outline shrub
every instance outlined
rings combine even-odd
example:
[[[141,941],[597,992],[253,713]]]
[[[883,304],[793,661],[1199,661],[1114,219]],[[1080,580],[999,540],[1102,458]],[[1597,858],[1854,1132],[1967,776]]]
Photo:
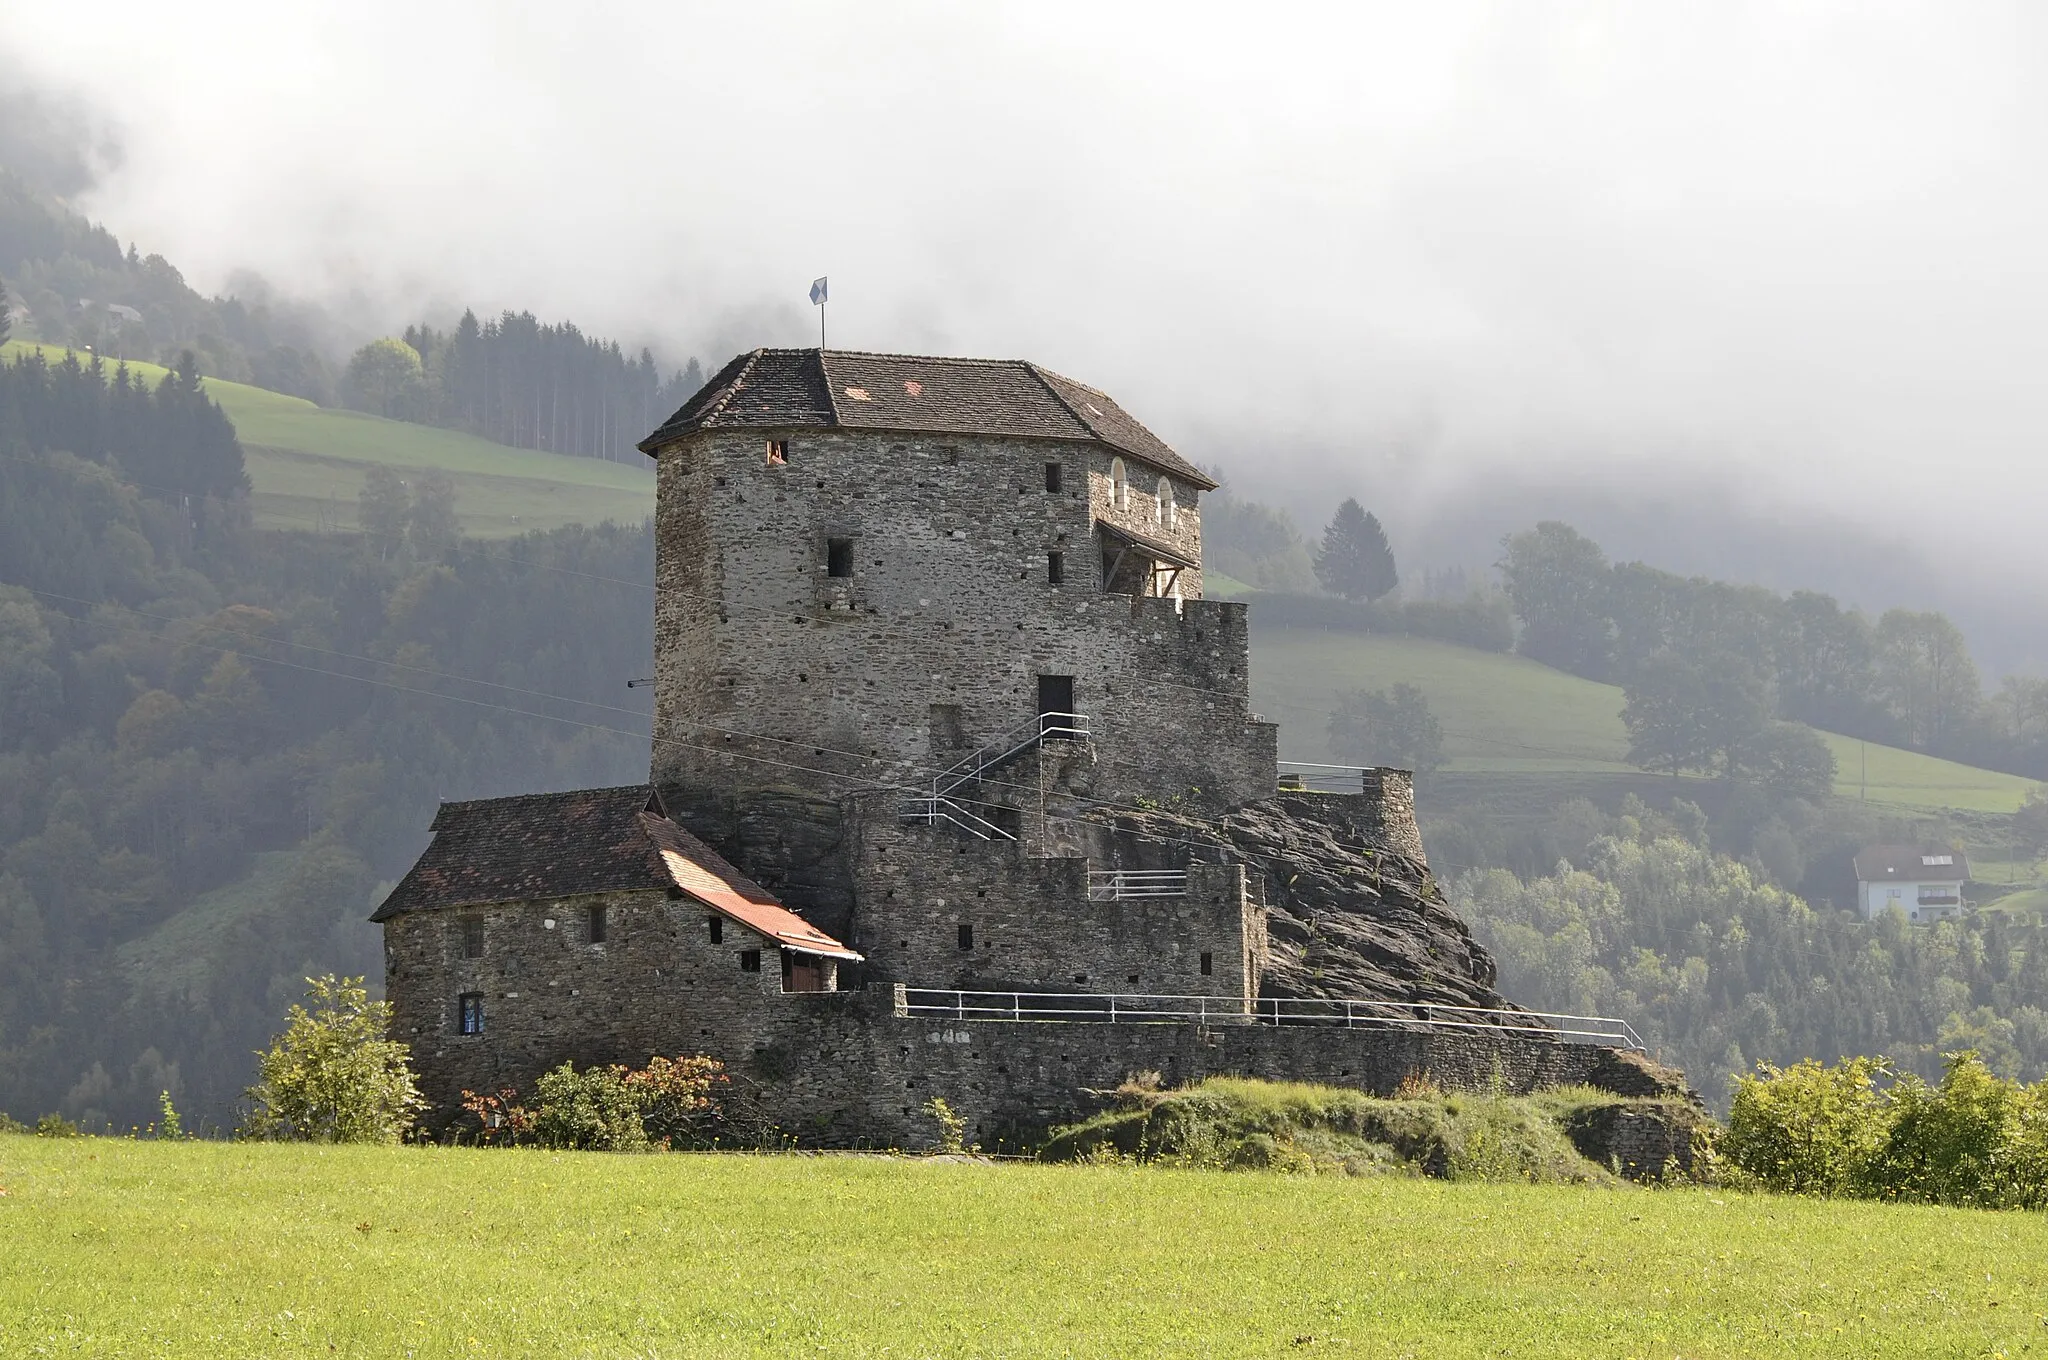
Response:
[[[478,1122],[468,1135],[480,1143],[533,1144],[561,1150],[636,1151],[715,1146],[732,1131],[722,1090],[730,1081],[721,1062],[699,1055],[674,1059],[656,1056],[643,1070],[616,1064],[577,1071],[568,1061],[536,1080],[533,1107],[523,1104],[517,1091],[508,1087],[493,1095],[464,1091],[462,1106]]]
[[[408,1046],[388,1038],[390,1003],[370,1001],[361,977],[340,979],[328,975],[307,980],[311,1008],[295,1003],[288,1014],[286,1030],[261,1057],[259,1082],[244,1093],[251,1106],[238,1133],[249,1138],[342,1143],[396,1143],[425,1106],[408,1067]]]
[[[76,1138],[82,1136],[79,1125],[53,1112],[40,1118],[34,1128],[34,1134],[39,1137],[60,1138]]]
[[[1836,1195],[1856,1186],[1884,1136],[1884,1103],[1874,1087],[1875,1078],[1891,1071],[1881,1059],[1858,1058],[1831,1069],[1810,1058],[1784,1070],[1760,1063],[1758,1074],[1739,1078],[1721,1155],[1769,1189],[1800,1194]]]
[[[1881,1092],[1874,1079],[1891,1074],[1882,1060],[1848,1059],[1832,1070],[1810,1060],[1783,1071],[1766,1067],[1740,1082],[1721,1156],[1768,1189],[1982,1207],[2048,1207],[2048,1081],[2027,1088],[1995,1076],[1972,1050],[1949,1054],[1943,1080],[1933,1087],[1909,1073]]]
[[[530,1121],[534,1138],[543,1148],[606,1151],[644,1151],[651,1146],[643,1121],[641,1094],[625,1080],[625,1067],[590,1067],[579,1073],[569,1062],[542,1075],[536,1083],[537,1106]]]

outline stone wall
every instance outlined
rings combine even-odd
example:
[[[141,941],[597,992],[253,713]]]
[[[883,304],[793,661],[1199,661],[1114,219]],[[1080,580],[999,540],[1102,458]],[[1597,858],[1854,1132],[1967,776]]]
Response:
[[[995,740],[1037,715],[1039,675],[1074,676],[1076,707],[1094,721],[1099,796],[1121,798],[1196,790],[1219,808],[1270,793],[1274,776],[1271,732],[1248,721],[1248,633],[1242,604],[1104,594],[1095,519],[1123,522],[1199,557],[1200,531],[1195,487],[1177,486],[1175,525],[1152,521],[1150,486],[1119,512],[1110,501],[1107,449],[1051,441],[893,436],[835,431],[792,431],[787,465],[767,465],[758,433],[700,433],[662,451],[658,464],[655,782],[667,792],[693,785],[730,790],[775,783],[831,793],[864,783],[914,784],[929,776],[952,738],[970,748]],[[828,576],[828,543],[851,541],[853,575]],[[1062,492],[1044,490],[1044,464],[1063,461]],[[1050,552],[1062,553],[1064,582],[1047,579]],[[1183,593],[1199,592],[1199,573],[1184,573]]]
[[[855,930],[851,944],[867,956],[866,976],[923,987],[1005,991],[1131,992],[1227,998],[1243,1003],[1255,995],[1264,946],[1263,910],[1247,898],[1242,865],[1186,864],[1187,890],[1183,895],[1123,900],[1090,900],[1087,858],[1035,858],[1023,842],[981,841],[947,825],[904,824],[895,816],[892,795],[859,795]]]
[[[783,993],[777,952],[726,921],[716,943],[702,908],[655,891],[408,914],[386,925],[387,991],[395,1010],[394,1035],[409,1044],[435,1128],[455,1118],[462,1090],[522,1089],[560,1062],[644,1064],[650,1056],[705,1052],[727,1063],[778,1126],[804,1143],[824,1146],[925,1145],[936,1133],[921,1109],[939,1095],[967,1117],[974,1137],[990,1146],[1092,1113],[1097,1097],[1133,1072],[1156,1071],[1176,1084],[1222,1073],[1317,1081],[1388,1095],[1410,1073],[1425,1073],[1447,1089],[1526,1091],[1552,1085],[1589,1084],[1641,1099],[1683,1094],[1682,1084],[1628,1053],[1517,1037],[1300,1026],[1014,1022],[922,1018],[900,1013],[895,991]],[[460,1035],[455,998],[467,991],[484,995],[485,1033]],[[463,917],[484,921],[484,957],[463,958]],[[588,941],[588,911],[606,907],[607,940]],[[760,972],[741,971],[740,954],[759,947]]]

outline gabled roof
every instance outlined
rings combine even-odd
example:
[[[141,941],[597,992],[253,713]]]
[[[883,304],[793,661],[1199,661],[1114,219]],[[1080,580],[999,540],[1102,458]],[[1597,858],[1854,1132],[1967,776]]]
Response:
[[[1101,444],[1207,490],[1218,484],[1155,436],[1105,394],[1029,362],[765,348],[738,355],[639,446],[648,454],[690,432],[708,429],[832,428],[1041,438]]]
[[[1901,881],[1963,881],[1969,879],[1970,871],[1966,854],[1955,846],[1939,845],[1882,845],[1867,847],[1857,852],[1853,861],[1857,880],[1865,882]]]
[[[791,911],[693,835],[669,819],[655,790],[639,785],[442,804],[433,826],[434,840],[371,918],[376,923],[413,911],[653,888],[675,889],[772,942],[798,951],[851,960],[862,957]]]

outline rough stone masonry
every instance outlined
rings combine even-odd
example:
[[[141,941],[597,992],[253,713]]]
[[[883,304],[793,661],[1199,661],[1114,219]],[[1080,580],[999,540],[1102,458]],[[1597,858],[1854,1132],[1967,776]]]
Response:
[[[1683,1080],[1609,1046],[1568,1042],[1515,1019],[1493,988],[1494,966],[1430,879],[1404,771],[1360,770],[1343,793],[1281,789],[1276,728],[1250,711],[1247,606],[1202,598],[1201,496],[1217,485],[1101,393],[1031,364],[791,349],[739,355],[640,446],[657,461],[656,699],[649,785],[443,805],[431,846],[374,916],[385,928],[388,993],[440,1124],[453,1119],[462,1091],[525,1087],[546,1068],[704,1051],[752,1078],[768,1114],[789,1134],[814,1145],[915,1144],[932,1136],[923,1103],[943,1095],[986,1141],[1077,1117],[1133,1070],[1179,1080],[1230,1072],[1335,1082],[1384,1093],[1415,1072],[1451,1086],[1593,1083],[1638,1098],[1682,1093]]]

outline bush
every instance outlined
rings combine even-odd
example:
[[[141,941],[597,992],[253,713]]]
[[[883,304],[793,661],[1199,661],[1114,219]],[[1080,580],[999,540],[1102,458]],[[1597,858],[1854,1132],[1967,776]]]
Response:
[[[249,1138],[340,1143],[396,1143],[425,1106],[409,1070],[407,1045],[389,1039],[390,1003],[370,1001],[361,977],[340,979],[328,975],[307,980],[312,1008],[296,1003],[288,1014],[286,1031],[261,1058],[260,1081],[245,1093],[251,1107],[238,1133]]]
[[[1765,1188],[1799,1193],[1904,1200],[1962,1206],[2018,1208],[2048,1207],[2048,1081],[2028,1088],[1995,1076],[1972,1050],[1948,1055],[1943,1080],[1934,1087],[1909,1073],[1881,1091],[1875,1081],[1892,1073],[1881,1059],[1854,1058],[1830,1069],[1810,1060],[1783,1071],[1762,1065],[1757,1076],[1741,1078],[1720,1155]]]
[[[1739,1078],[1727,1131],[1720,1154],[1769,1189],[1790,1193],[1828,1195],[1844,1193],[1861,1183],[1865,1168],[1882,1141],[1885,1123],[1883,1098],[1875,1090],[1875,1078],[1891,1072],[1881,1059],[1858,1058],[1831,1069],[1810,1058],[1783,1070],[1761,1063],[1757,1075]]]
[[[642,1070],[616,1064],[577,1071],[568,1061],[536,1080],[533,1107],[523,1104],[516,1089],[506,1088],[494,1095],[463,1092],[463,1108],[478,1122],[468,1135],[479,1143],[534,1144],[552,1149],[631,1152],[717,1145],[732,1133],[721,1091],[730,1081],[721,1063],[702,1055],[672,1059],[657,1056]]]

